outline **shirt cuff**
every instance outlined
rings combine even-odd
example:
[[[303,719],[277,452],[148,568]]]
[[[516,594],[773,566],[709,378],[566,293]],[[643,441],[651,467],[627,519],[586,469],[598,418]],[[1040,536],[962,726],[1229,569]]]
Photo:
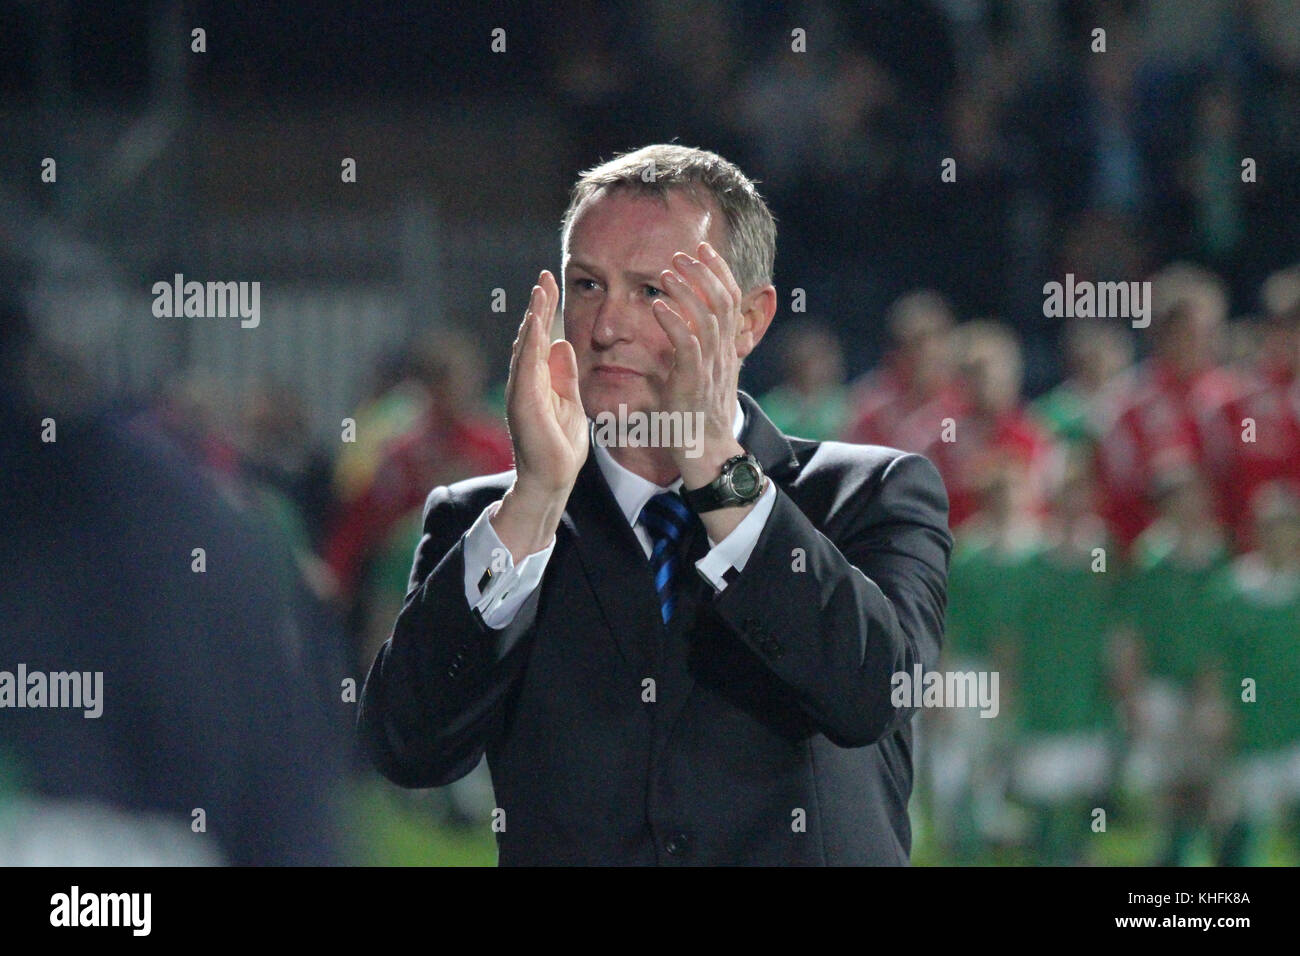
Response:
[[[521,606],[540,583],[556,541],[554,535],[546,548],[527,556],[516,565],[509,550],[501,541],[490,521],[502,503],[498,499],[488,505],[465,534],[463,548],[465,570],[464,587],[467,604],[478,612],[487,626],[494,629],[504,628],[510,623]]]
[[[727,587],[725,576],[734,568],[736,573],[742,571],[758,541],[775,505],[776,495],[776,483],[769,478],[768,486],[753,509],[722,542],[716,544],[709,538],[711,550],[694,564],[699,572],[719,593]]]

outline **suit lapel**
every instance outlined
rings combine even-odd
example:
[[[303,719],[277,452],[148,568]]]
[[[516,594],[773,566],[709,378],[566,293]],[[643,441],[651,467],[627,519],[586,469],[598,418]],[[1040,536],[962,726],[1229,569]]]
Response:
[[[623,514],[591,450],[579,473],[562,522],[572,536],[576,552],[607,627],[629,666],[640,676],[649,675],[658,651],[658,631],[650,628],[660,623],[660,608],[652,574],[639,540]]]
[[[741,445],[758,459],[765,473],[775,479],[788,479],[801,467],[794,450],[788,439],[765,414],[755,399],[743,391],[738,391],[738,399],[745,415],[745,423],[739,440]]]

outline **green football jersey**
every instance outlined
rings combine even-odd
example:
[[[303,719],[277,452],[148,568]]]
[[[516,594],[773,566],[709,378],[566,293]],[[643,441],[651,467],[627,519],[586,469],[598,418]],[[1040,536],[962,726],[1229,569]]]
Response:
[[[1026,590],[1013,618],[1014,654],[1007,677],[1002,681],[1002,696],[1021,730],[1033,733],[1068,733],[1107,729],[1114,724],[1114,713],[1107,681],[1108,640],[1116,623],[1114,598],[1117,576],[1112,572],[1095,572],[1087,560],[1076,557],[1065,563],[1052,552],[1040,552],[1024,567]]]

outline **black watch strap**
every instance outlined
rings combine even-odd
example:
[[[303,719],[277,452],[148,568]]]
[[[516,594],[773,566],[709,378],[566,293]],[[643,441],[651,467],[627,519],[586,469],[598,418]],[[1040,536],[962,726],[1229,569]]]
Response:
[[[709,484],[693,490],[682,489],[682,494],[687,503],[697,514],[725,507],[746,505],[758,499],[766,488],[766,479],[757,460],[752,454],[746,453],[731,457],[723,464],[721,474]],[[741,462],[754,469],[756,476],[751,493],[738,493],[732,480],[732,473]]]

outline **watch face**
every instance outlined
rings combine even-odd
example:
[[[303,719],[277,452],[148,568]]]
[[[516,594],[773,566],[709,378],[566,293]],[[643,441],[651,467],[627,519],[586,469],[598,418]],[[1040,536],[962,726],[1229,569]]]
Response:
[[[736,464],[730,474],[732,488],[737,495],[747,499],[755,496],[758,490],[760,481],[758,470],[749,462],[741,461]]]

